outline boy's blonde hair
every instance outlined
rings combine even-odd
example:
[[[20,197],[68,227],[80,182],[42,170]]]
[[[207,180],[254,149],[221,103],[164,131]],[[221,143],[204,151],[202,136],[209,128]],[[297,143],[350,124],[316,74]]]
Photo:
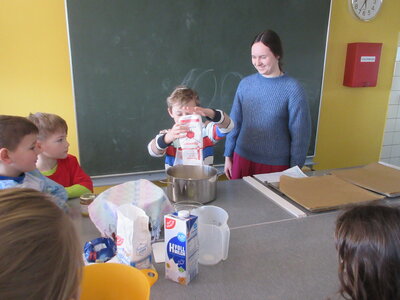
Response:
[[[67,134],[68,128],[66,121],[58,115],[54,114],[38,112],[33,114],[31,113],[27,118],[34,123],[39,129],[39,134],[38,139],[42,140],[46,139],[49,135],[53,134],[59,131],[65,131]]]
[[[169,97],[167,99],[167,105],[170,109],[173,105],[178,104],[182,106],[188,103],[193,100],[195,100],[196,106],[200,105],[200,100],[198,95],[197,92],[192,89],[191,89],[186,86],[183,85],[176,87]]]
[[[0,190],[0,299],[14,300],[19,299],[66,300],[78,296],[82,270],[82,257],[80,246],[74,226],[68,216],[51,201],[51,196],[32,189],[13,188]]]
[[[18,116],[0,115],[0,148],[6,148],[11,151],[13,151],[17,148],[21,141],[26,135],[33,134],[38,134],[38,128],[29,120],[27,118]]]

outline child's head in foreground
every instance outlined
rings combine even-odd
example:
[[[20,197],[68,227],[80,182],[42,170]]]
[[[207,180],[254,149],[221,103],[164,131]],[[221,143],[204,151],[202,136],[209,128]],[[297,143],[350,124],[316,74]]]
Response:
[[[82,262],[80,247],[74,226],[69,217],[50,200],[50,196],[32,189],[13,188],[0,191],[0,299],[14,300],[21,299],[66,300],[79,299],[79,286],[81,278]]]
[[[29,115],[28,119],[32,121],[39,129],[38,141],[42,151],[41,155],[54,159],[62,159],[67,157],[69,145],[67,138],[68,126],[64,119],[59,116],[54,114],[37,112]]]
[[[36,167],[37,156],[40,152],[37,146],[37,142],[38,128],[30,121],[26,118],[18,116],[0,115],[0,162],[3,173],[6,172],[6,174],[0,174],[4,176],[10,176],[15,177],[24,172],[28,172],[34,170]]]
[[[189,114],[182,108],[187,107],[194,107],[200,105],[200,100],[198,95],[196,91],[187,87],[182,85],[175,88],[171,95],[167,99],[167,105],[170,116],[174,119],[175,123],[178,123],[180,117],[184,115]]]
[[[337,219],[335,235],[339,261],[339,277],[341,285],[340,293],[352,300],[359,300],[380,299],[378,300],[400,299],[400,209],[384,206],[370,205],[368,206],[358,206],[347,210]]]

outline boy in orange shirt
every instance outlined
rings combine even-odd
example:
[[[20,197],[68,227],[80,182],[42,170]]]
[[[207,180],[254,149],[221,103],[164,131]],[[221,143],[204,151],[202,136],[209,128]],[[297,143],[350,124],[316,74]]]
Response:
[[[55,114],[43,113],[38,112],[34,114],[30,114],[28,118],[39,128],[38,143],[42,152],[39,154],[36,166],[42,174],[64,186],[68,194],[68,198],[75,198],[80,196],[85,193],[93,192],[93,184],[91,179],[81,168],[76,157],[68,153],[69,144],[67,140],[67,134],[68,128],[64,119]]]

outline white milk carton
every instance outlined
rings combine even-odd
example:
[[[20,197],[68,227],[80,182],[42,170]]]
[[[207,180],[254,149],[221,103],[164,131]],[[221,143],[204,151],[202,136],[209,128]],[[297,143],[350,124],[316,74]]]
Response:
[[[164,216],[165,243],[166,247],[165,258],[165,277],[181,284],[186,285],[197,275],[198,271],[199,246],[198,237],[198,217],[196,216],[190,215],[188,211],[183,210],[177,213],[169,214]]]

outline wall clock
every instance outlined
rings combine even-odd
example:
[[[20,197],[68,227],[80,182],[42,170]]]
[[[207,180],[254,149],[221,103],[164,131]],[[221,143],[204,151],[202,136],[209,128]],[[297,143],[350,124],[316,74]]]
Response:
[[[349,0],[350,9],[355,16],[359,19],[363,21],[369,21],[375,18],[379,12],[381,8],[382,2],[384,0]]]

